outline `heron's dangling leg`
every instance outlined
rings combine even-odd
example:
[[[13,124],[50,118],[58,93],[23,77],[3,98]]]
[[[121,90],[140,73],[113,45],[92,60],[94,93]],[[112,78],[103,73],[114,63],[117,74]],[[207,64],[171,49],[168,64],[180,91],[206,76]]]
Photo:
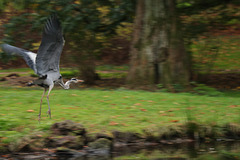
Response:
[[[40,122],[41,116],[41,111],[42,101],[44,96],[46,92],[46,88],[44,88],[44,91],[41,98],[40,104],[40,108],[38,118],[39,123]]]
[[[50,117],[51,120],[51,112],[49,100],[49,96],[52,89],[54,85],[55,84],[53,84],[49,86],[49,90],[47,96],[48,105],[49,109],[47,112],[47,113]]]

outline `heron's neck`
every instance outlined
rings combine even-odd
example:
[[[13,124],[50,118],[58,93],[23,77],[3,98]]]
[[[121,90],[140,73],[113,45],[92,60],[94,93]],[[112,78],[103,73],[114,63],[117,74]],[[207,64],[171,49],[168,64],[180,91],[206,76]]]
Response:
[[[69,89],[70,88],[70,84],[73,82],[70,80],[68,80],[65,84],[61,84],[61,85],[63,88],[64,89]]]

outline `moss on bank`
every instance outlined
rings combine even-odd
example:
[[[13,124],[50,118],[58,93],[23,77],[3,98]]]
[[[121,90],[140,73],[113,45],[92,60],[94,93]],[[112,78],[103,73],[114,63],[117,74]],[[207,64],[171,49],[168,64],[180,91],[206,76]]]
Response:
[[[206,142],[220,140],[222,141],[231,139],[232,140],[240,140],[240,124],[230,123],[224,126],[218,126],[211,124],[207,125],[203,125],[193,121],[187,122],[186,124],[178,125],[174,125],[152,129],[145,129],[142,134],[131,132],[127,132],[113,131],[109,134],[103,133],[88,133],[86,128],[85,128],[80,124],[68,120],[53,124],[51,128],[47,133],[39,132],[31,133],[15,141],[8,144],[0,144],[0,153],[28,152],[43,151],[47,148],[57,153],[66,152],[76,152],[80,151],[86,154],[90,153],[94,153],[96,154],[100,153],[109,154],[115,147],[132,145],[135,146],[146,146],[150,144],[163,144],[184,143],[196,141],[197,142]]]

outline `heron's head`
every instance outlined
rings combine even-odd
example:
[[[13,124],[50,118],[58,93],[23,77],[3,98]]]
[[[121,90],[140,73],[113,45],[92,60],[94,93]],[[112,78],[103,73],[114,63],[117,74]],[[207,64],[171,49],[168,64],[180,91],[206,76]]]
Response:
[[[84,80],[80,80],[75,78],[71,78],[70,82],[75,83],[84,82]]]

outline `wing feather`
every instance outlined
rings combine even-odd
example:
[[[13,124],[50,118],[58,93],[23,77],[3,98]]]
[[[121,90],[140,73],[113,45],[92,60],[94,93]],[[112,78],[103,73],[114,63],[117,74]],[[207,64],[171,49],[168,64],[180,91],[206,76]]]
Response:
[[[42,76],[46,75],[46,73],[50,71],[54,71],[59,72],[59,66],[60,58],[64,44],[64,39],[62,33],[62,29],[59,21],[56,16],[57,15],[52,15],[47,21],[43,30],[42,39],[41,44],[39,48],[36,60],[36,66],[38,75]]]
[[[23,57],[23,58],[26,62],[29,67],[35,71],[36,74],[36,69],[35,62],[37,54],[27,50],[20,48],[7,44],[2,44],[1,47],[4,52],[12,56],[13,55],[18,55]]]

